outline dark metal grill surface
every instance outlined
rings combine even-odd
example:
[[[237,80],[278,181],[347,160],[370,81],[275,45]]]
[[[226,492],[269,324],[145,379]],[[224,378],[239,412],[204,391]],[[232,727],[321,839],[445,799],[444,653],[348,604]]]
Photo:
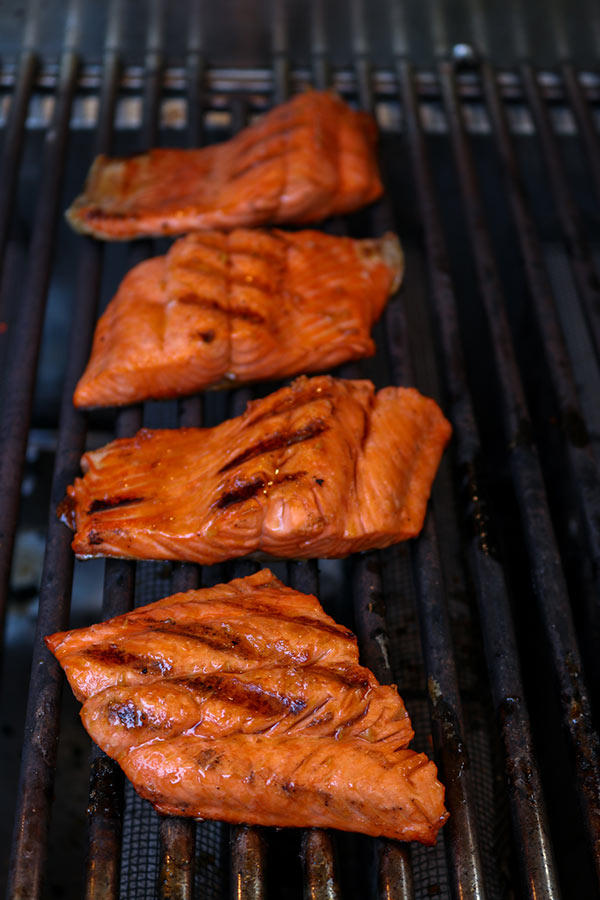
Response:
[[[6,897],[31,899],[53,895],[46,875],[55,855],[79,872],[79,889],[61,895],[94,898],[313,898],[546,898],[597,896],[600,873],[600,768],[591,687],[597,688],[600,579],[600,482],[598,478],[600,360],[599,77],[563,57],[555,70],[541,72],[529,62],[502,71],[463,46],[431,68],[416,70],[409,57],[398,4],[377,3],[377,16],[388,15],[391,40],[385,66],[371,50],[369,8],[356,0],[348,8],[352,64],[330,66],[327,4],[307,5],[310,68],[294,66],[286,3],[273,3],[270,21],[271,68],[210,69],[210,49],[202,39],[200,3],[189,3],[184,59],[173,67],[167,10],[159,0],[143,5],[144,59],[125,59],[124,4],[113,0],[108,9],[102,59],[90,68],[80,49],[85,14],[76,2],[70,6],[57,65],[36,53],[34,3],[20,56],[0,72],[11,93],[3,133],[0,203],[0,360],[4,376],[0,416],[0,612],[12,609],[10,574],[30,425],[55,428],[54,467],[18,792],[5,816],[15,820]],[[59,846],[53,813],[65,800],[53,791],[60,754],[62,672],[41,641],[44,635],[69,626],[74,567],[69,534],[54,513],[88,443],[133,434],[141,425],[208,426],[241,412],[255,392],[249,389],[85,415],[72,409],[71,394],[86,362],[96,317],[129,267],[166,247],[161,239],[114,248],[71,234],[59,218],[97,152],[137,152],[159,143],[190,147],[225,138],[261,112],[311,83],[321,89],[333,84],[349,102],[374,112],[380,122],[385,199],[371,208],[323,226],[334,233],[361,236],[397,230],[408,258],[405,284],[376,328],[377,357],[337,373],[386,383],[413,384],[438,399],[454,426],[453,441],[437,479],[423,534],[412,543],[347,560],[276,563],[274,569],[289,585],[320,596],[330,613],[356,630],[363,660],[383,683],[397,682],[415,725],[417,745],[433,754],[446,787],[451,818],[434,850],[315,829],[299,833],[160,818],[125,784],[117,764],[92,748],[85,862],[79,837],[73,850]],[[102,615],[104,619],[171,593],[247,574],[258,567],[244,560],[210,568],[108,560],[104,569]],[[70,321],[59,409],[45,408],[37,361],[44,368],[46,304],[55,289]],[[53,98],[51,117],[32,125],[31,112],[38,98]],[[77,103],[94,99],[93,127],[79,125]],[[119,103],[136,101],[139,117],[119,119]],[[169,119],[167,101],[177,101],[184,117]],[[445,47],[440,16],[433,42]],[[35,209],[22,187],[35,189]]]

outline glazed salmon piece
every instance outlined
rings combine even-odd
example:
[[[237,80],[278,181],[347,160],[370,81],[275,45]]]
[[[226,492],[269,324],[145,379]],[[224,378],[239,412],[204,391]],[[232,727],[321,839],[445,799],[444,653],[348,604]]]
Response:
[[[120,439],[82,457],[83,478],[75,479],[59,512],[76,533],[72,546],[79,557],[103,556],[188,560],[206,564],[255,553],[291,558],[339,557],[361,550],[382,547],[417,535],[422,527],[431,485],[451,429],[436,403],[410,388],[387,388],[377,393],[369,381],[346,381],[326,376],[311,379],[300,377],[290,386],[249,404],[245,414],[211,429],[142,430],[134,438]]]
[[[159,812],[267,825],[304,827],[323,826],[432,844],[446,817],[444,791],[432,762],[406,748],[414,734],[402,700],[393,685],[381,686],[369,670],[359,665],[356,638],[324,613],[316,598],[288,589],[266,569],[249,577],[212,588],[177,594],[98,625],[48,636],[45,641],[61,663],[78,698],[85,701],[81,713],[84,726],[100,747],[118,761],[138,792],[152,802]],[[214,654],[202,636],[208,623],[219,624],[231,643]],[[106,653],[117,650],[111,668],[106,667]],[[178,650],[170,639],[174,632],[183,639]],[[246,653],[252,643],[259,655]]]
[[[128,273],[98,324],[89,363],[73,395],[77,407],[117,405],[189,393],[210,386],[230,385],[326,369],[348,360],[372,355],[375,349],[369,330],[382,313],[387,297],[397,289],[403,274],[403,255],[396,237],[390,233],[376,240],[354,240],[313,231],[295,232],[236,229],[229,234],[213,231],[176,240],[166,256],[144,261]]]
[[[290,222],[313,222],[325,217],[354,210],[376,199],[382,192],[375,155],[376,126],[367,114],[353,111],[330,92],[309,91],[278,107],[225,143],[194,150],[157,149],[129,158],[96,157],[83,192],[66,213],[73,228],[106,240],[122,240],[149,235],[179,234],[208,229]]]

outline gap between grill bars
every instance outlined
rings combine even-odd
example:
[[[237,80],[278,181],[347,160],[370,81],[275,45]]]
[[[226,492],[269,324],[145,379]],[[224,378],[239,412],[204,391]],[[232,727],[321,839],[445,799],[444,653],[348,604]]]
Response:
[[[522,896],[559,898],[559,880],[526,701],[510,595],[514,587],[514,567],[493,552],[489,532],[494,505],[481,464],[481,443],[461,341],[455,294],[412,67],[399,58],[396,73],[401,110],[422,229],[445,407],[455,424],[453,478],[459,497],[460,518],[452,526],[465,537],[463,563],[473,586],[506,773]],[[495,266],[495,251],[488,235],[453,69],[444,63],[439,76],[480,294],[498,356],[493,365],[502,387],[507,450],[541,621],[545,627],[573,760],[573,783],[578,785],[597,865],[599,824],[597,743],[561,558],[534,443],[520,432],[528,415]],[[53,511],[77,472],[86,437],[86,417],[72,409],[71,392],[87,358],[101,284],[105,252],[99,243],[82,239],[56,456],[24,748],[9,897],[41,897],[54,776],[62,673],[42,643],[42,635],[67,627],[73,566],[68,535]],[[437,755],[454,815],[443,835],[454,896],[495,896],[478,849],[478,821],[468,776],[468,735],[462,723],[441,550],[446,527],[435,496],[425,530],[411,551]],[[80,62],[75,45],[64,47],[53,125],[46,142],[42,184],[29,251],[32,262],[6,358],[8,378],[2,415],[2,474],[6,495],[0,527],[4,535],[0,591],[5,600],[24,454],[68,143],[70,113]],[[560,413],[568,424],[585,423],[542,255],[541,243],[520,188],[520,176],[496,74],[486,62],[478,74],[501,163],[531,299]],[[85,897],[119,897],[123,782],[118,767],[97,751],[92,760],[89,845]],[[580,222],[535,71],[525,65],[520,73],[550,177],[550,185],[568,245],[575,283],[591,332],[595,335],[592,262],[584,225]],[[364,661],[384,683],[393,680],[384,603],[393,604],[396,588],[386,580],[387,558],[372,553],[345,567],[354,597],[354,619]],[[162,820],[158,897],[194,897],[195,825],[185,820]],[[270,835],[257,828],[231,829],[231,896],[259,899],[267,894]],[[596,464],[588,444],[567,428],[563,439],[578,497],[578,512],[589,555],[598,574],[598,485]],[[380,335],[391,361],[389,382],[407,383],[419,368],[410,361],[428,348],[429,336],[411,331],[415,318],[399,299],[391,300]],[[343,886],[331,834],[316,829],[301,836],[305,896],[318,900],[352,895]],[[156,143],[163,71],[161,3],[155,3],[147,42],[140,150]],[[13,185],[18,171],[28,102],[35,84],[36,56],[29,48],[22,55],[4,149],[3,185]],[[377,897],[410,898],[421,888],[408,849],[383,841],[373,843],[377,858]],[[114,19],[106,41],[95,151],[110,150],[121,67]],[[202,141],[203,112],[209,105],[200,40],[192,28],[186,66],[190,147]],[[136,564],[111,560],[106,565],[103,616],[126,611],[133,604]],[[283,7],[276,5],[271,102],[282,102],[289,95],[290,71]],[[378,97],[366,42],[356,41],[354,79],[359,106],[372,109]],[[563,66],[562,75],[592,161],[597,141],[575,69]],[[331,82],[322,5],[313,4],[314,86],[325,87]],[[394,227],[393,212],[384,205],[336,226],[353,234],[365,226],[369,234]],[[319,563],[288,563],[289,585],[319,595]],[[204,577],[196,566],[177,566],[170,581],[172,591],[196,587]],[[179,425],[203,424],[201,399],[189,397],[178,404]],[[141,407],[118,414],[114,433],[130,435],[144,422]],[[9,188],[0,203],[0,253],[4,248],[14,198]],[[251,99],[232,98],[232,130],[243,127]],[[227,414],[239,414],[251,391],[232,394]],[[130,250],[129,266],[153,252],[148,242]],[[228,567],[227,578],[247,573],[253,566],[242,561]],[[354,32],[365,35],[359,4],[353,4]],[[383,178],[394,175],[386,156]]]

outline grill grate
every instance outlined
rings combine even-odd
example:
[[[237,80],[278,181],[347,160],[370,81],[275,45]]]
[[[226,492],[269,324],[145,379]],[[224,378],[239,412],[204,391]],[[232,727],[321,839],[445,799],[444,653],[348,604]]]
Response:
[[[8,262],[20,200],[17,188],[28,143],[27,112],[40,85],[54,91],[52,119],[47,128],[25,282],[15,305],[5,282],[0,299],[0,320],[9,323],[0,340],[5,385],[0,413],[0,608],[4,616],[46,302],[56,262],[69,246],[78,248],[72,319],[63,386],[7,897],[42,898],[49,843],[63,673],[41,643],[44,635],[68,627],[73,567],[69,534],[54,515],[94,427],[124,437],[146,424],[210,425],[244,410],[250,390],[123,409],[112,418],[86,416],[72,409],[71,394],[87,359],[97,311],[126,269],[164,247],[164,242],[140,241],[129,249],[106,247],[81,236],[69,245],[57,224],[63,202],[62,179],[82,169],[72,150],[77,124],[71,113],[81,92],[99,91],[95,134],[85,153],[141,149],[166,140],[160,112],[166,90],[179,97],[188,113],[177,140],[191,147],[241,129],[251,116],[311,82],[319,89],[334,84],[348,100],[377,113],[382,129],[382,165],[387,197],[374,208],[326,225],[332,232],[363,236],[396,229],[405,243],[408,279],[377,329],[378,358],[343,370],[342,375],[372,377],[379,383],[414,384],[439,397],[455,428],[451,450],[441,469],[422,536],[410,544],[340,563],[292,562],[274,567],[292,587],[320,595],[333,615],[356,629],[363,660],[382,682],[398,682],[423,748],[431,737],[452,816],[433,851],[314,830],[298,835],[156,817],[123,781],[119,768],[97,749],[92,750],[87,861],[83,894],[88,898],[179,898],[232,896],[252,900],[270,896],[327,900],[361,895],[398,900],[427,897],[571,897],[577,871],[579,897],[593,893],[600,873],[600,772],[589,688],[597,672],[592,639],[597,635],[600,568],[600,484],[597,473],[597,435],[583,399],[599,381],[600,340],[597,231],[582,207],[566,150],[581,141],[585,171],[600,198],[597,130],[599,82],[568,63],[543,76],[528,63],[504,73],[468,54],[469,69],[443,60],[435,70],[416,71],[404,52],[389,69],[373,68],[365,11],[358,0],[351,4],[353,69],[330,70],[324,6],[311,3],[312,70],[291,68],[284,3],[274,3],[271,70],[210,70],[204,63],[198,16],[190,19],[185,66],[168,73],[163,44],[167,23],[159,0],[150,5],[144,64],[134,77],[121,51],[121,4],[110,5],[103,61],[91,76],[77,46],[79,30],[72,21],[54,78],[28,43],[7,83],[13,90],[4,136],[0,200],[0,252]],[[247,574],[257,567],[245,561],[207,569],[107,560],[101,614],[107,618],[164,594]],[[115,129],[118,101],[141,88],[141,126],[126,133]],[[557,249],[572,280],[574,304],[566,308],[547,258],[549,243]],[[573,337],[562,332],[571,315],[591,341],[585,368],[573,355]],[[566,819],[577,810],[570,796],[578,793],[583,824],[559,821],[554,793],[569,797]],[[548,179],[548,198],[525,190],[530,164],[532,141],[537,181]],[[513,258],[518,272],[519,296],[510,297],[503,265]],[[494,190],[501,199],[493,210],[486,202]],[[556,751],[539,753],[548,739],[557,743]],[[499,238],[498,222],[505,223],[507,248]],[[553,209],[550,228],[543,211],[548,202]],[[577,847],[564,841],[572,829]]]

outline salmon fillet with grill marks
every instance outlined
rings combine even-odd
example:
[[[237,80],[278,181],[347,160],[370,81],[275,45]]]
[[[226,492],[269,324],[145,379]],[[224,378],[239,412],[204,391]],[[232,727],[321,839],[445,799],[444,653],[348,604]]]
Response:
[[[67,212],[67,219],[76,230],[109,240],[123,240],[149,235],[174,235],[193,231],[250,225],[315,222],[322,218],[355,210],[379,197],[382,191],[375,155],[376,125],[367,113],[354,111],[330,92],[308,91],[279,106],[226,142],[194,150],[157,149],[129,158],[96,157],[83,190]]]
[[[324,613],[316,598],[288,589],[267,570],[225,585],[174,595],[96,626],[50,635],[45,641],[63,667],[76,696],[83,702],[82,721],[95,742],[121,765],[139,793],[150,800],[160,812],[265,825],[306,827],[324,826],[432,844],[447,815],[443,805],[444,791],[432,761],[406,748],[414,735],[406,709],[394,685],[380,685],[369,670],[360,666],[355,636]]]
[[[384,547],[420,533],[432,482],[451,429],[436,403],[412,389],[388,387],[376,393],[372,382],[340,380],[324,376],[311,379],[303,377],[265,398],[250,403],[243,415],[210,429],[142,430],[133,438],[119,439],[82,457],[84,476],[71,485],[58,514],[76,531],[72,546],[78,557],[105,556],[150,559],[181,559],[207,564],[252,554],[292,558],[338,557],[362,550]]]
[[[188,236],[174,243],[167,255],[143,262],[128,273],[98,324],[90,360],[74,394],[74,404],[79,407],[118,405],[193,392],[211,385],[240,383],[328,369],[342,362],[371,355],[375,350],[369,331],[381,313],[388,296],[398,287],[403,271],[402,251],[395,235],[389,234],[378,240],[354,240],[311,231],[288,233],[279,231],[237,230],[230,233],[214,232]]]

